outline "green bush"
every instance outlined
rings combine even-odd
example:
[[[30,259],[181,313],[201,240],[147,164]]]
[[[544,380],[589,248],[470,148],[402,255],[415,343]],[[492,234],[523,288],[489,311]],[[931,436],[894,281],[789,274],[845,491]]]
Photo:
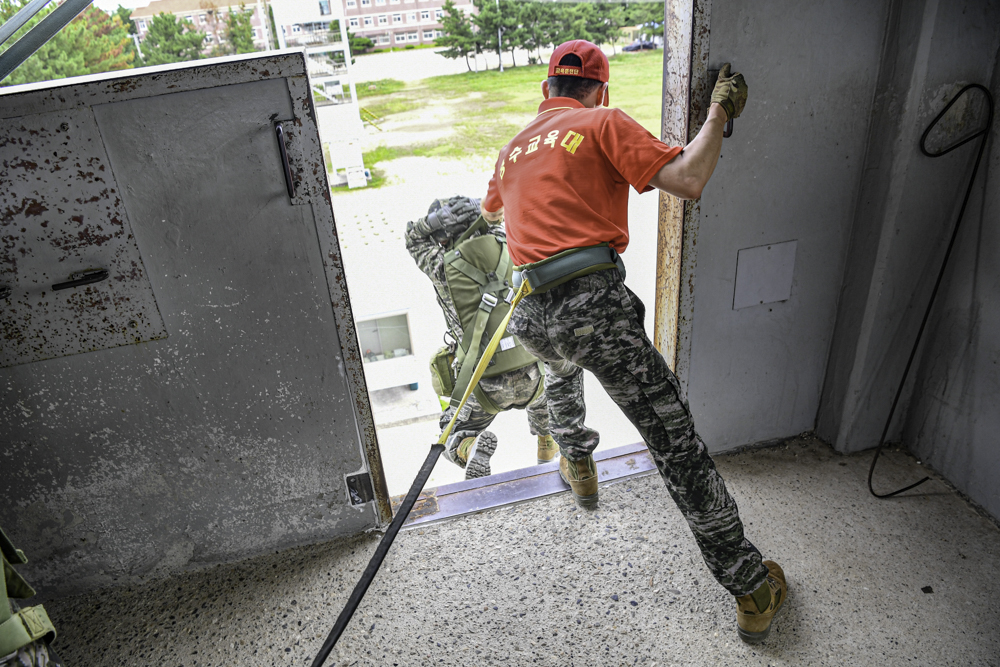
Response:
[[[404,49],[407,50],[411,50],[415,49],[415,45],[409,44],[407,45],[405,45]]]

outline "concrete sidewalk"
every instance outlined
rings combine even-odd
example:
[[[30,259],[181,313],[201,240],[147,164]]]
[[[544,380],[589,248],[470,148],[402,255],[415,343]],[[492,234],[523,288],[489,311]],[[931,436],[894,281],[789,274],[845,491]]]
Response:
[[[740,507],[751,541],[785,568],[790,586],[788,603],[777,619],[770,639],[755,648],[742,643],[735,634],[733,599],[711,579],[684,521],[655,474],[603,487],[598,511],[580,512],[566,493],[403,532],[327,665],[546,665],[551,667],[625,665],[1000,665],[1000,530],[936,478],[908,497],[882,501],[869,496],[865,483],[871,452],[844,458],[810,437],[775,448],[718,456],[716,461]],[[109,590],[45,603],[61,634],[56,645],[69,666],[169,665],[175,667],[309,665],[377,545],[374,534],[340,544],[320,544],[129,588]],[[903,452],[885,452],[877,473],[879,489],[896,488],[928,472]]]

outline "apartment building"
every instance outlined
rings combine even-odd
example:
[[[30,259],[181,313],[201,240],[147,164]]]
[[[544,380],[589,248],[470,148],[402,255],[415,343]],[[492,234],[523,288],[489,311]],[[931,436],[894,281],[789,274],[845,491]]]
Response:
[[[226,42],[226,18],[230,11],[239,11],[241,3],[224,0],[153,0],[149,5],[134,10],[129,17],[135,22],[138,37],[141,43],[145,39],[153,18],[161,13],[170,14],[190,21],[196,30],[206,33],[203,53],[208,54],[217,46]],[[269,46],[269,28],[265,18],[266,6],[263,0],[244,0],[245,9],[253,12],[251,23],[255,47],[259,50],[268,50]]]
[[[430,44],[443,34],[441,20],[444,14],[443,7],[445,0],[340,0],[343,4],[344,14],[348,23],[348,29],[354,34],[369,37],[379,48],[398,47],[409,45]],[[455,6],[469,14],[475,9],[469,0],[458,0]]]

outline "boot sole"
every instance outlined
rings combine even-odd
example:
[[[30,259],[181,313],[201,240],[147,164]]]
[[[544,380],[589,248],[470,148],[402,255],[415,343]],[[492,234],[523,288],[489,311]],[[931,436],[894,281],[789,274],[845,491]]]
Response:
[[[470,452],[468,464],[465,469],[465,479],[475,479],[491,475],[490,458],[496,450],[498,440],[496,436],[490,432],[484,431],[477,436],[476,442]]]
[[[537,463],[538,465],[542,465],[547,463],[551,463],[556,461],[558,457],[558,453],[551,458],[549,459],[545,459],[539,458],[537,459]]]
[[[570,488],[572,494],[578,506],[584,509],[590,510],[597,509],[599,497],[599,492],[586,496],[578,495],[572,487],[572,486],[560,469],[559,473],[561,478]]]
[[[745,643],[752,644],[756,644],[761,642],[767,638],[771,629],[770,624],[765,630],[758,632],[753,632],[747,631],[737,625],[738,634]]]

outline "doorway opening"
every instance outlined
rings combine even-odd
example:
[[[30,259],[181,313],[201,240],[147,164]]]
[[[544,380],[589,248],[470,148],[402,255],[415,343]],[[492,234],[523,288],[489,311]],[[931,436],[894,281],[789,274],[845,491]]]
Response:
[[[496,56],[477,72],[467,72],[463,61],[448,61],[430,50],[360,56],[354,67],[360,104],[377,118],[352,144],[359,147],[372,177],[365,188],[335,187],[333,205],[376,428],[383,469],[390,496],[405,494],[430,445],[437,440],[442,403],[430,382],[429,358],[442,346],[446,326],[432,283],[405,249],[406,224],[426,215],[432,200],[457,195],[479,198],[484,197],[499,148],[536,113],[547,65],[527,65],[529,54],[505,55],[503,73],[498,72]],[[611,61],[611,104],[624,110],[656,135],[660,135],[663,61],[662,37],[654,43],[657,48],[622,51],[637,38],[631,34],[604,46]],[[520,479],[556,470],[553,464],[536,467],[537,440],[529,431],[526,411],[514,410],[498,414],[489,428],[500,441],[491,461],[493,477],[474,484],[464,481],[464,470],[446,460],[438,462],[426,489],[448,486],[452,489],[482,488],[484,494],[496,493],[493,482],[503,479]],[[653,336],[659,206],[656,193],[631,193],[629,206],[631,244],[625,257],[629,286],[647,306],[646,332]],[[589,425],[603,434],[598,455],[623,448],[618,454],[632,456],[642,447],[640,436],[589,373],[585,381]],[[324,107],[318,107],[321,136],[336,164],[337,145],[345,143],[334,121],[324,122]],[[411,56],[422,63],[411,71],[398,65],[401,56]],[[406,328],[400,342],[386,343],[387,332]],[[543,64],[552,50],[541,49]]]

